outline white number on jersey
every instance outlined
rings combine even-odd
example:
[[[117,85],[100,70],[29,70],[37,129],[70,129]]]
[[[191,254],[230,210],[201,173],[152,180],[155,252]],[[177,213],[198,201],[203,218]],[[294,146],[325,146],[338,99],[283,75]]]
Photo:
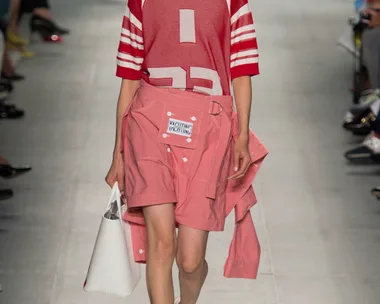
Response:
[[[190,67],[190,78],[207,80],[212,82],[212,88],[210,88],[199,86],[194,86],[194,91],[202,92],[211,95],[222,95],[223,93],[219,75],[215,70],[201,67]],[[180,67],[163,67],[161,68],[149,68],[148,70],[151,78],[162,79],[164,78],[173,80],[171,87],[183,89],[187,87],[186,81],[187,79],[187,71]],[[180,9],[179,13],[180,15],[180,33],[179,37],[180,43],[196,43],[195,26],[195,11],[190,9]]]

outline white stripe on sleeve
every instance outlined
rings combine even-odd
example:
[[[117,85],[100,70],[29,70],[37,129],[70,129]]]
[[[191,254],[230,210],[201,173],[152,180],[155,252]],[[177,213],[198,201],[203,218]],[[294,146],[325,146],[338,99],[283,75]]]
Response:
[[[239,9],[231,18],[231,24],[232,24],[237,21],[240,17],[246,14],[250,13],[250,8],[248,3],[246,4]]]
[[[144,49],[143,45],[131,40],[131,39],[127,37],[121,36],[121,37],[120,41],[126,44],[128,44],[137,49],[142,50]]]
[[[143,61],[143,58],[139,57],[135,57],[125,53],[118,52],[117,57],[121,59],[128,60],[141,65]]]
[[[141,66],[130,62],[119,60],[117,60],[117,62],[118,66],[126,68],[129,68],[134,70],[139,71],[141,70]]]
[[[142,31],[142,24],[131,12],[128,6],[128,5],[126,6],[125,15],[128,19],[129,17],[130,22],[134,25],[140,30]]]
[[[231,60],[235,60],[235,59],[244,57],[258,55],[258,50],[256,49],[254,50],[250,50],[238,52],[231,55]]]
[[[239,28],[234,31],[231,32],[231,38],[232,38],[239,34],[243,32],[250,31],[254,31],[255,29],[255,28],[254,24],[248,24],[250,25],[243,26]]]
[[[143,38],[141,36],[131,33],[129,30],[122,28],[122,34],[123,34],[135,40],[140,43],[143,43]]]
[[[240,35],[231,40],[231,45],[236,44],[238,42],[254,38],[256,38],[256,33],[254,32],[255,33],[251,33]]]
[[[258,57],[253,57],[255,58],[251,58],[241,59],[237,60],[231,63],[231,68],[242,65],[258,63]]]

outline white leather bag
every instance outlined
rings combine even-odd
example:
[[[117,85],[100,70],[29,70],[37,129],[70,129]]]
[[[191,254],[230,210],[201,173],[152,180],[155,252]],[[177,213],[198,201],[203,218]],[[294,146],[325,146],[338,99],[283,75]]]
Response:
[[[84,290],[90,292],[99,292],[124,297],[130,296],[140,279],[140,265],[134,261],[131,234],[130,224],[122,220],[122,210],[120,194],[117,182],[112,189],[111,196],[104,213],[101,222],[88,271],[84,286]]]

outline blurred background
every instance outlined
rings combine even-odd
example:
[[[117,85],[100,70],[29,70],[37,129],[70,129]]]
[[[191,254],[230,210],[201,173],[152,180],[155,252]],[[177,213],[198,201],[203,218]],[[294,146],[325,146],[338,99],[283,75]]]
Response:
[[[249,0],[256,22],[261,60],[261,75],[253,79],[252,128],[271,151],[254,185],[260,202],[254,209],[254,219],[263,250],[259,279],[255,281],[223,279],[222,271],[233,229],[233,219],[228,220],[225,233],[212,233],[209,245],[210,274],[198,303],[287,304],[378,304],[380,297],[380,204],[379,200],[380,123],[377,119],[380,107],[380,17],[378,1],[330,0],[311,1],[295,0]],[[85,293],[82,289],[101,216],[109,195],[109,190],[103,179],[111,163],[114,135],[116,106],[120,82],[115,76],[117,47],[125,1],[113,0],[0,0],[0,59],[2,63],[0,86],[0,285],[0,304],[21,304],[148,303],[143,279],[130,299],[124,300]]]

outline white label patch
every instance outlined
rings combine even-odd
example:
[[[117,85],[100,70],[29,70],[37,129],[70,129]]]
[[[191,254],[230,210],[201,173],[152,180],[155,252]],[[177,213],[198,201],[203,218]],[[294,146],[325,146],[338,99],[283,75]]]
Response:
[[[187,137],[191,137],[192,133],[193,123],[179,120],[171,118],[169,118],[168,128],[167,129],[167,133],[169,133]]]

